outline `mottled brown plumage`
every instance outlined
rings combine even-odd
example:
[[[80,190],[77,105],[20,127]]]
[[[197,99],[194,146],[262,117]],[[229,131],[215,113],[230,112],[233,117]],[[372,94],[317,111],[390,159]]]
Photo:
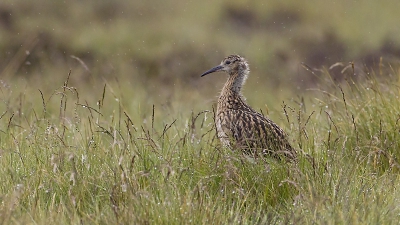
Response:
[[[249,73],[249,67],[247,61],[238,55],[230,55],[223,60],[221,64],[207,71],[200,76],[202,76],[219,71],[224,71],[228,73],[229,77],[222,90],[218,99],[217,110],[215,119],[218,137],[225,146],[232,147],[237,147],[242,149],[247,153],[254,155],[262,154],[266,154],[281,158],[281,156],[291,159],[296,157],[296,152],[291,146],[284,131],[272,121],[253,109],[246,103],[244,98],[241,93],[241,89]]]

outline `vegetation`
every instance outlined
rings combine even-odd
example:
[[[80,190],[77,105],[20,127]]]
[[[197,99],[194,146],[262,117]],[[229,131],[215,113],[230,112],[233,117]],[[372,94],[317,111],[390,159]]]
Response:
[[[397,224],[400,219],[399,139],[400,103],[398,98],[400,69],[396,47],[398,31],[390,28],[397,25],[395,2],[377,3],[371,0],[359,5],[344,0],[329,4],[319,2],[277,1],[264,5],[263,1],[200,1],[188,2],[167,0],[157,4],[119,1],[77,1],[45,3],[16,0],[5,1],[0,8],[0,58],[0,127],[0,220],[3,224],[288,224]],[[291,143],[300,151],[298,162],[292,163],[266,158],[251,159],[238,152],[223,148],[216,137],[213,117],[216,95],[226,77],[220,73],[199,79],[200,74],[231,52],[243,54],[249,59],[252,71],[244,91],[250,105],[261,110],[275,121],[289,134]],[[382,13],[382,17],[366,22],[366,12]],[[373,32],[353,27],[367,27],[367,22]],[[367,34],[368,40],[360,42]]]

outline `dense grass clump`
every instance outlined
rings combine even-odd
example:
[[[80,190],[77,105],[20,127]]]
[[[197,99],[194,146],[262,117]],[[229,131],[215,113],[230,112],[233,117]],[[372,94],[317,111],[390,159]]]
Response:
[[[76,224],[80,223],[109,224],[253,224],[286,223],[317,224],[356,223],[395,224],[400,220],[398,164],[400,104],[398,100],[399,87],[391,81],[367,77],[365,81],[351,82],[337,84],[325,73],[318,89],[311,90],[298,101],[291,100],[284,102],[282,125],[289,134],[292,142],[299,150],[299,160],[294,163],[278,161],[266,158],[251,159],[238,152],[223,148],[215,136],[212,106],[198,107],[198,111],[184,110],[175,114],[160,104],[146,105],[147,98],[140,94],[140,89],[120,94],[116,91],[122,84],[110,81],[95,90],[80,90],[70,84],[69,76],[59,89],[50,92],[29,88],[21,92],[14,90],[12,86],[3,85],[1,95],[0,140],[0,179],[1,201],[0,212],[2,223]]]
[[[398,160],[400,155],[398,142],[399,138],[398,123],[400,116],[398,96],[399,90],[396,80],[382,80],[382,77],[367,74],[364,81],[355,81],[348,79],[346,83],[337,84],[327,76],[323,86],[315,91],[323,94],[312,101],[312,108],[315,109],[307,119],[308,123],[306,129],[300,129],[304,137],[300,133],[298,139],[311,163],[301,169],[307,179],[299,178],[304,188],[300,195],[307,198],[302,203],[307,202],[305,208],[301,207],[296,209],[303,216],[295,216],[295,218],[308,223],[312,222],[323,223],[357,223],[364,224],[368,223],[395,224],[399,218],[398,214],[399,209],[395,202],[398,201],[398,172],[400,167]]]

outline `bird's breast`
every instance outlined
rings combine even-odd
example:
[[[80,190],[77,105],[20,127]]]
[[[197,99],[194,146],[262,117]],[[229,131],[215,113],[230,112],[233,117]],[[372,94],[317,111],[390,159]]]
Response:
[[[229,146],[230,144],[230,139],[231,133],[229,125],[231,121],[227,120],[226,114],[223,112],[218,112],[217,110],[217,115],[215,121],[216,121],[216,125],[217,135],[220,140],[224,146]]]

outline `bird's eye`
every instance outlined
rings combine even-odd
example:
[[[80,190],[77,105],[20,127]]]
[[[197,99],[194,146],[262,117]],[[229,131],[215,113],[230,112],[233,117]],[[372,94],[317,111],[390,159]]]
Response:
[[[226,61],[225,64],[229,65],[231,62],[232,61]]]

